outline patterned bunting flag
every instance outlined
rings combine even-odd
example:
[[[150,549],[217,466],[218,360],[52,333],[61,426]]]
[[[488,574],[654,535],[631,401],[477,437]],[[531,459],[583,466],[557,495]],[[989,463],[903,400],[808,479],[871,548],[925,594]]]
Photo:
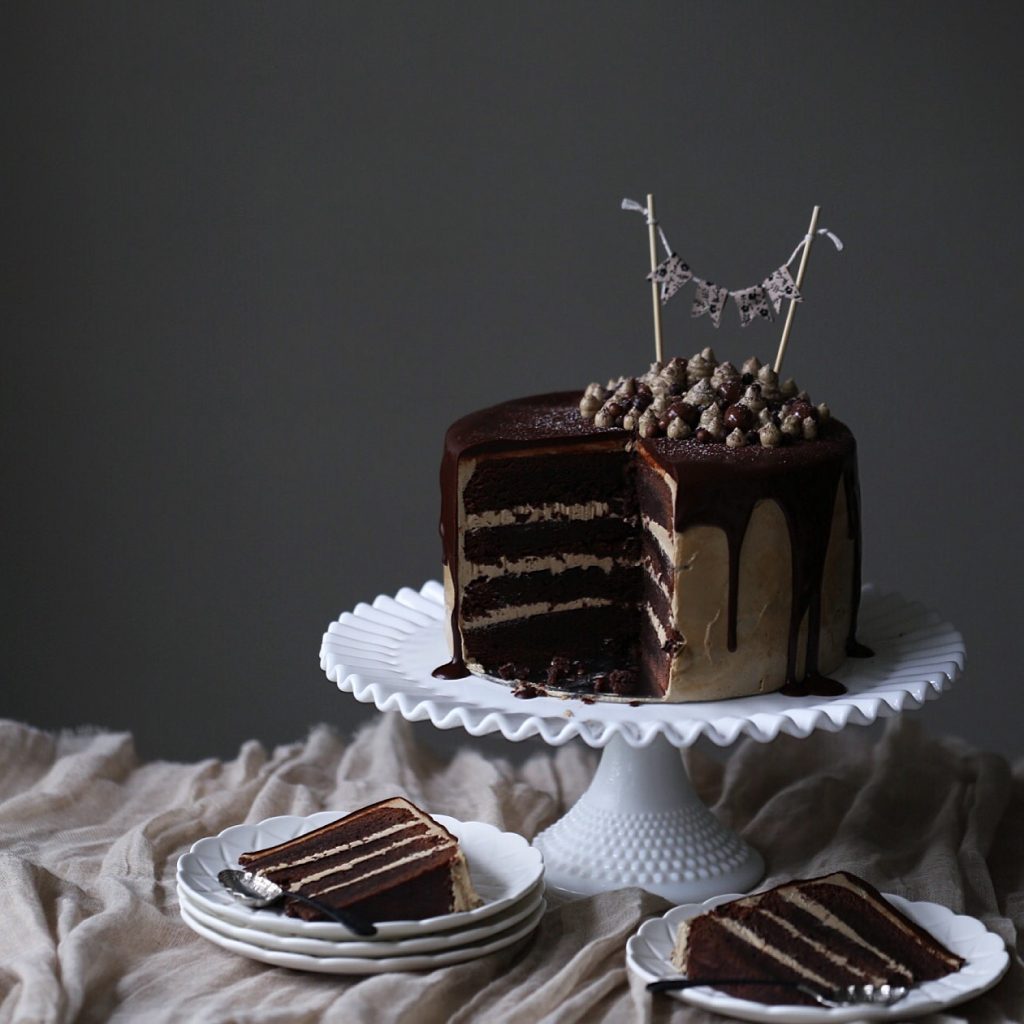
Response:
[[[766,290],[760,286],[754,286],[731,293],[739,311],[741,326],[746,326],[755,319],[774,319],[768,300]]]
[[[843,243],[827,228],[817,228],[815,220],[786,263],[776,269],[758,285],[734,291],[698,277],[670,246],[664,232],[653,218],[653,206],[649,208],[631,199],[622,199],[622,209],[638,212],[648,217],[648,224],[652,237],[656,227],[665,252],[669,254],[647,275],[647,279],[659,286],[660,305],[664,305],[684,285],[692,281],[697,288],[690,312],[693,317],[709,315],[715,327],[719,327],[724,308],[731,297],[737,307],[741,326],[746,326],[756,319],[773,321],[781,311],[783,301],[802,302],[802,297],[788,268],[804,248],[818,235],[826,235],[839,251],[843,249]],[[656,322],[660,317],[659,309],[655,306]],[[815,219],[819,208],[815,206]]]
[[[716,328],[720,326],[722,312],[729,296],[729,289],[720,287],[711,282],[698,281],[697,288],[691,312],[692,316],[697,317],[708,314]]]
[[[686,283],[693,277],[692,272],[687,264],[683,262],[677,254],[673,253],[659,264],[652,272],[647,275],[647,279],[660,284],[660,300],[663,305]]]
[[[776,270],[763,282],[763,286],[773,306],[776,313],[780,312],[783,299],[789,299],[795,302],[803,301],[787,266],[782,266]]]

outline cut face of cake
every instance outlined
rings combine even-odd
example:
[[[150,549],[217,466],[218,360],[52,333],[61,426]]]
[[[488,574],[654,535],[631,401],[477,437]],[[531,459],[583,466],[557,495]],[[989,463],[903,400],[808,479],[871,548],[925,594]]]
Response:
[[[443,549],[451,663],[434,674],[453,679],[470,672],[608,699],[678,701],[713,700],[785,689],[796,694],[842,692],[828,676],[849,653],[867,653],[854,639],[860,591],[860,528],[855,439],[847,428],[797,394],[785,399],[776,382],[761,372],[767,398],[743,376],[702,377],[687,390],[687,363],[669,366],[618,386],[634,393],[558,393],[515,400],[463,417],[448,430],[441,476]],[[711,375],[707,359],[697,369]]]
[[[876,889],[852,874],[839,872],[818,879],[796,881],[721,905],[681,924],[671,958],[674,967],[692,979],[743,979],[802,983],[823,991],[853,984],[890,984],[908,986],[942,977],[958,970],[965,962],[891,905]],[[721,990],[740,998],[778,1004],[806,1001],[792,988],[768,985],[720,985]]]
[[[353,909],[372,922],[419,919],[472,909],[482,903],[471,884],[466,862],[455,836],[406,799],[397,797],[368,806],[307,834],[267,849],[241,854],[238,864],[275,882],[287,892],[298,892],[336,909]],[[286,898],[284,913],[309,920],[327,920],[314,906]]]

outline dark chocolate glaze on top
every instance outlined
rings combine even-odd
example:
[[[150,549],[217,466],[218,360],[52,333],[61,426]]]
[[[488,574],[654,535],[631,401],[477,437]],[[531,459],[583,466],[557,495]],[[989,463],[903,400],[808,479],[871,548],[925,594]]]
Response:
[[[840,481],[844,483],[855,565],[847,653],[855,657],[871,653],[854,638],[860,595],[860,508],[855,441],[849,429],[834,419],[820,425],[816,441],[799,440],[774,449],[753,445],[737,448],[662,437],[641,439],[619,428],[601,429],[579,416],[579,392],[563,392],[517,399],[472,414],[454,423],[447,432],[441,471],[442,505],[440,527],[444,559],[457,585],[452,622],[453,660],[434,671],[436,676],[452,679],[467,675],[458,626],[458,463],[465,456],[552,445],[590,447],[611,452],[634,440],[640,457],[677,481],[676,531],[700,524],[721,528],[727,537],[730,563],[728,647],[735,651],[740,547],[754,508],[760,500],[776,500],[788,524],[792,554],[792,599],[787,652],[786,693],[827,695],[842,692],[841,684],[820,676],[818,665],[822,581],[834,507]],[[797,680],[798,634],[805,614],[809,624],[804,678]]]

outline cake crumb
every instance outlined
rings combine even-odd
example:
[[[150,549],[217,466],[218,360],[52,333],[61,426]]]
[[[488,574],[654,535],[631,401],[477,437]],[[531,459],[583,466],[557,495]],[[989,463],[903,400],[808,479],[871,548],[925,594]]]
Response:
[[[537,697],[548,695],[546,690],[531,683],[527,682],[520,682],[512,689],[512,695],[517,698],[524,699],[533,699]]]

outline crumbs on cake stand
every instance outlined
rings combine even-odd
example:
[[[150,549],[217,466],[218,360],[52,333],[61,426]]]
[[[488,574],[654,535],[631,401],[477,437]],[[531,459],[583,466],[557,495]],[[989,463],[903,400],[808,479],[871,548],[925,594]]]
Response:
[[[543,696],[549,696],[548,692],[543,688],[529,682],[523,681],[518,681],[511,691],[514,697],[522,699],[532,699]]]

